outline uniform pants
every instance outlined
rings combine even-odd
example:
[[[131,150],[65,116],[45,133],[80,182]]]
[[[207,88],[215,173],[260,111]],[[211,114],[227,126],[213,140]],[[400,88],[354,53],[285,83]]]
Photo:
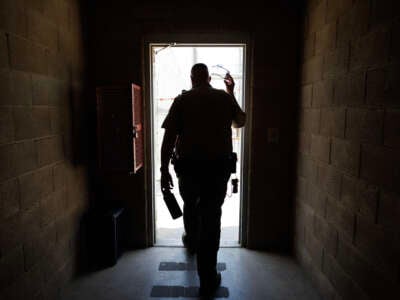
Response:
[[[180,194],[184,202],[183,216],[187,242],[197,248],[197,262],[198,274],[202,283],[215,279],[216,274],[217,254],[219,249],[221,218],[221,208],[226,195],[227,183],[231,174],[223,164],[214,164],[211,166],[203,163],[200,165],[188,165],[178,174]]]

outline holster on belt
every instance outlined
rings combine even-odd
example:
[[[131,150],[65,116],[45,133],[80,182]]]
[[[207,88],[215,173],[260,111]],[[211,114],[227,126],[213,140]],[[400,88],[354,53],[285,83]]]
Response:
[[[194,158],[183,158],[178,155],[174,152],[171,158],[171,162],[174,166],[175,171],[178,177],[185,171],[185,168],[192,168],[196,166],[199,167],[215,167],[219,169],[223,168],[231,173],[236,173],[237,169],[236,170],[237,160],[237,153],[233,152],[228,155],[215,159],[215,161],[211,160],[207,160],[202,157]]]

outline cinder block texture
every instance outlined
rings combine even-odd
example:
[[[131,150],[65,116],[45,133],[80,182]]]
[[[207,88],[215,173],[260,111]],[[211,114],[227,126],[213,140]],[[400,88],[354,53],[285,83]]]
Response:
[[[7,37],[4,33],[0,35],[0,68],[6,68],[9,66],[8,51],[7,41]]]
[[[74,273],[77,245],[79,219],[85,209],[87,201],[86,166],[74,163],[64,155],[67,151],[72,152],[72,128],[82,128],[86,127],[81,120],[72,120],[70,92],[73,85],[84,85],[82,74],[77,75],[75,70],[84,70],[85,62],[82,44],[82,37],[79,1],[39,1],[5,0],[0,2],[0,299],[56,299],[59,290]],[[78,110],[86,105],[81,104],[75,107],[74,113],[81,114]],[[85,101],[78,92],[74,101]],[[64,144],[64,140],[71,141],[71,144]]]
[[[295,251],[300,261],[306,268],[325,299],[394,299],[400,297],[400,226],[400,144],[399,140],[400,124],[399,107],[400,103],[399,24],[400,11],[398,1],[388,0],[317,0],[308,2],[304,17],[305,31],[301,76],[300,114],[296,193]],[[312,112],[312,108],[319,112],[318,120]],[[322,251],[322,267],[320,260]]]

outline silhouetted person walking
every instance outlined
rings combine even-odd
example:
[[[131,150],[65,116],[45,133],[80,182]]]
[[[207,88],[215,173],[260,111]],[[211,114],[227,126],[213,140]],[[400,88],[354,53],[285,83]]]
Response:
[[[203,296],[212,294],[221,283],[221,275],[216,271],[217,255],[220,240],[221,208],[226,195],[227,183],[230,176],[233,162],[232,149],[232,137],[231,126],[238,128],[244,126],[245,120],[245,114],[239,106],[234,96],[234,80],[228,73],[225,78],[226,91],[215,89],[209,84],[211,79],[206,64],[195,64],[192,68],[191,73],[192,89],[184,92],[176,97],[162,126],[165,130],[161,152],[161,186],[163,190],[169,189],[174,185],[168,170],[169,163],[172,157],[179,184],[179,190],[184,202],[183,214],[185,231],[185,235],[182,237],[184,244],[191,253],[197,252],[197,258],[198,274],[200,278],[200,292]]]

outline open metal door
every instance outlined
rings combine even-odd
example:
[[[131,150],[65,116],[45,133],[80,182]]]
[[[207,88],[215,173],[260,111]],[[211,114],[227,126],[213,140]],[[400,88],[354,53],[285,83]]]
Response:
[[[96,89],[97,99],[97,123],[98,145],[98,168],[104,171],[124,171],[132,173],[136,173],[143,165],[143,138],[142,111],[142,103],[141,88],[133,83],[131,86],[109,86],[99,87]]]

